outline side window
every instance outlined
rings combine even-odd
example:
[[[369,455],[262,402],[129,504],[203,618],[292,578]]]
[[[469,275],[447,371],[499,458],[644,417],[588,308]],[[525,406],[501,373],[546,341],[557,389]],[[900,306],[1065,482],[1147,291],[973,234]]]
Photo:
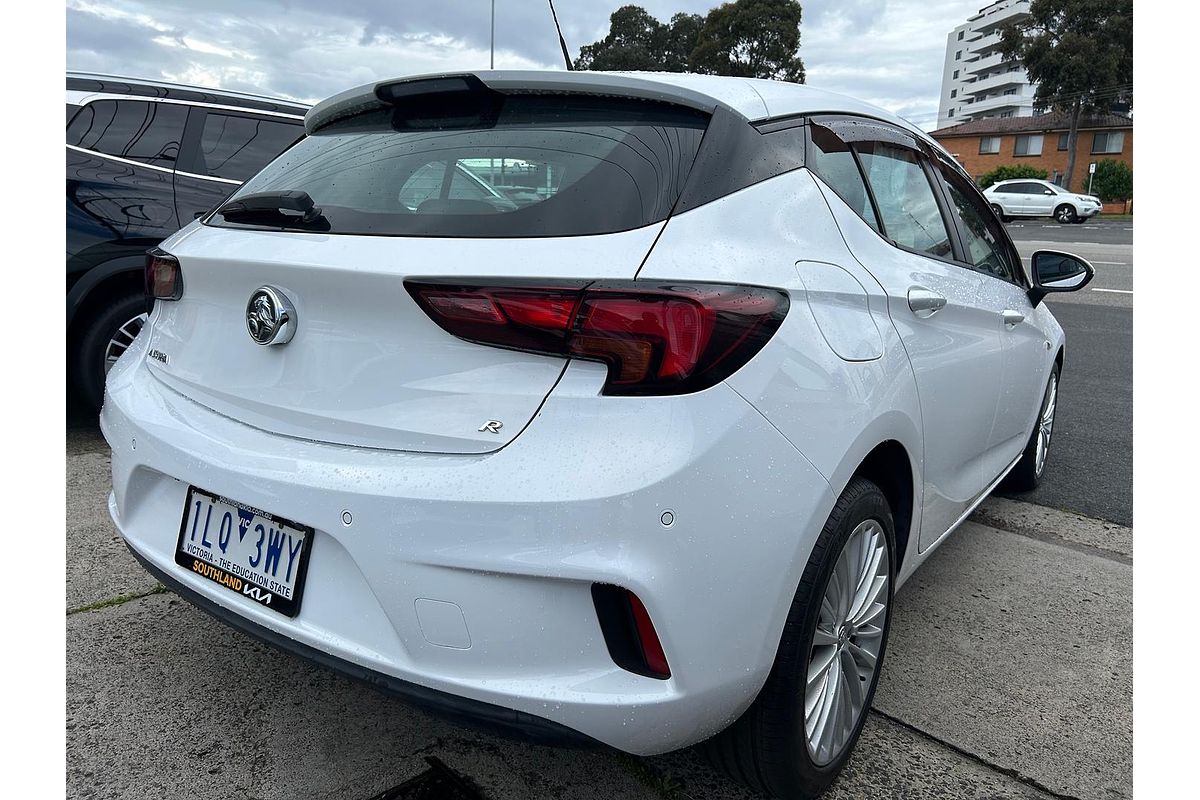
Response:
[[[490,189],[488,182],[461,159],[456,161],[449,175],[449,186],[444,185],[447,178],[446,161],[437,161],[426,164],[414,171],[401,187],[399,197],[401,204],[411,211],[425,212],[433,208],[446,206],[421,206],[428,200],[460,200],[480,202],[501,210],[513,210],[517,205],[506,199],[497,191]],[[463,211],[471,208],[459,204],[456,210]],[[476,159],[487,165],[489,159]],[[482,207],[475,206],[476,210],[485,211]]]
[[[953,207],[957,215],[967,259],[977,270],[1008,280],[1020,283],[1018,266],[1013,263],[1011,252],[999,225],[976,190],[956,172],[942,166],[938,169],[946,184]]]
[[[813,123],[810,127],[810,134],[813,147],[806,164],[811,169],[819,176],[869,225],[878,232],[880,228],[861,173],[848,146],[829,128]]]
[[[410,211],[416,211],[423,201],[433,198],[441,197],[441,189],[445,173],[445,161],[436,161],[427,164],[415,170],[402,186],[399,193],[400,202]]]
[[[209,176],[242,181],[252,176],[303,135],[303,127],[298,123],[209,111],[205,118],[200,145],[201,173]]]
[[[881,142],[864,142],[855,146],[877,204],[885,233],[895,243],[906,248],[944,258],[953,257],[951,241],[932,186],[916,153],[908,149]]]
[[[451,199],[461,199],[487,201],[492,200],[496,195],[487,189],[484,179],[475,173],[460,160],[452,174],[450,187],[447,197]]]
[[[187,106],[168,103],[127,100],[98,100],[83,107],[71,121],[66,130],[66,143],[90,150],[158,166],[173,167],[179,153],[180,143],[187,114]]]

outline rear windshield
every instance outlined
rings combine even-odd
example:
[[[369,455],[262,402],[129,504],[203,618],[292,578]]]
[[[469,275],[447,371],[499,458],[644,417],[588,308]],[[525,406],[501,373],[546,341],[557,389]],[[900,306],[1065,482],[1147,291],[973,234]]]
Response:
[[[324,233],[458,237],[524,237],[596,234],[632,229],[665,219],[679,198],[709,119],[707,114],[661,103],[563,96],[518,96],[505,96],[497,114],[488,123],[413,130],[411,123],[398,124],[391,110],[373,112],[337,122],[300,141],[241,187],[232,199],[257,192],[306,191],[323,216],[319,229]],[[232,222],[216,213],[208,223],[227,227],[279,228],[278,219],[250,225],[243,216]]]

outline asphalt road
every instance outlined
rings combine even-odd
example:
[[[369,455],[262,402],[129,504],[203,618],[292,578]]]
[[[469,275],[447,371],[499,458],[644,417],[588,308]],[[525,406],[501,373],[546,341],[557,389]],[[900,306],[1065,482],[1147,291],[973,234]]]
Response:
[[[1054,438],[1046,475],[1038,491],[1012,497],[1132,526],[1132,331],[1133,285],[1132,222],[1128,220],[1092,221],[1083,225],[1063,225],[1026,222],[1007,226],[1023,256],[1028,257],[1037,249],[1061,249],[1090,259],[1098,272],[1094,281],[1080,292],[1050,295],[1046,301],[1066,333],[1067,345]]]
[[[1133,241],[1133,217],[1096,217],[1083,224],[1059,224],[1049,219],[1025,220],[1009,222],[1006,226],[1013,238],[1017,240],[1029,239],[1049,241],[1065,244],[1080,242],[1089,244],[1112,245],[1131,245]]]
[[[611,751],[555,749],[497,738],[426,715],[367,687],[264,646],[216,622],[158,585],[127,553],[107,516],[109,453],[98,433],[85,427],[68,431],[66,549],[67,797],[134,800],[161,797],[366,800],[423,772],[431,755],[476,784],[485,799],[750,800],[753,796],[712,770],[694,749],[643,760]],[[993,498],[939,549],[898,594],[879,690],[857,751],[827,798],[992,798],[1121,800],[1132,796],[1132,538],[1130,530],[1023,503]]]

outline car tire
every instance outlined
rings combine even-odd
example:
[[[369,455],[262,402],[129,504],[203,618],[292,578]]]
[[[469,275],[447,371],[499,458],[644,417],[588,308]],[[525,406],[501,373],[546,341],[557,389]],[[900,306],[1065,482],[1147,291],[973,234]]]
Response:
[[[1005,215],[1002,207],[997,204],[991,204],[991,209],[995,214],[1003,223],[1007,223],[1011,221],[1011,217]]]
[[[74,379],[81,399],[91,411],[98,412],[102,404],[105,380],[108,370],[117,357],[131,344],[147,318],[145,294],[139,292],[121,295],[106,304],[88,323],[80,338],[74,362]]]
[[[874,483],[856,476],[843,491],[817,539],[791,605],[773,667],[757,698],[736,722],[702,746],[715,767],[758,792],[782,798],[817,797],[835,780],[851,755],[870,708],[885,653],[891,613],[896,559],[893,519],[887,499]],[[826,716],[824,726],[817,730],[822,709],[842,709],[837,693],[829,697],[830,680],[837,680],[836,692],[845,692],[851,707],[860,700],[858,708],[850,713],[854,724],[834,724],[842,718]],[[871,588],[858,605],[856,588],[841,596],[836,587],[845,569],[853,573],[860,589],[869,578]],[[808,686],[809,670],[827,659],[823,682]],[[828,749],[814,748],[810,740],[824,731],[832,736]],[[851,609],[843,613],[840,602],[823,602],[830,591],[837,597],[848,597]],[[861,653],[876,645],[869,680],[862,673],[869,655]],[[809,692],[825,690],[814,702]],[[853,668],[846,681],[840,679]]]
[[[1054,217],[1057,222],[1061,224],[1067,224],[1074,223],[1078,218],[1074,208],[1071,204],[1064,203],[1057,207],[1054,212]]]
[[[1051,445],[1057,405],[1059,382],[1059,367],[1055,365],[1047,382],[1032,434],[1017,464],[1006,478],[1002,488],[1016,492],[1025,492],[1032,491],[1038,487],[1045,473],[1045,467]]]

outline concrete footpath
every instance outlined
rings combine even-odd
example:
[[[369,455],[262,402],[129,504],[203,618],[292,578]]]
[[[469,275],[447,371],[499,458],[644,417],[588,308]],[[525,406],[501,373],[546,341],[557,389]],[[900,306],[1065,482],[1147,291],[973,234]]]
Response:
[[[751,798],[749,794],[712,771],[693,750],[642,760],[621,754],[530,746],[448,724],[358,684],[273,650],[232,631],[158,586],[128,555],[107,518],[108,453],[95,432],[70,431],[67,458],[67,785],[69,798],[368,798],[424,770],[430,755],[473,780],[488,798]],[[1006,499],[993,499],[939,549],[897,596],[889,648],[871,717],[848,768],[827,798],[1129,798],[1132,793],[1132,539],[1130,529]]]

